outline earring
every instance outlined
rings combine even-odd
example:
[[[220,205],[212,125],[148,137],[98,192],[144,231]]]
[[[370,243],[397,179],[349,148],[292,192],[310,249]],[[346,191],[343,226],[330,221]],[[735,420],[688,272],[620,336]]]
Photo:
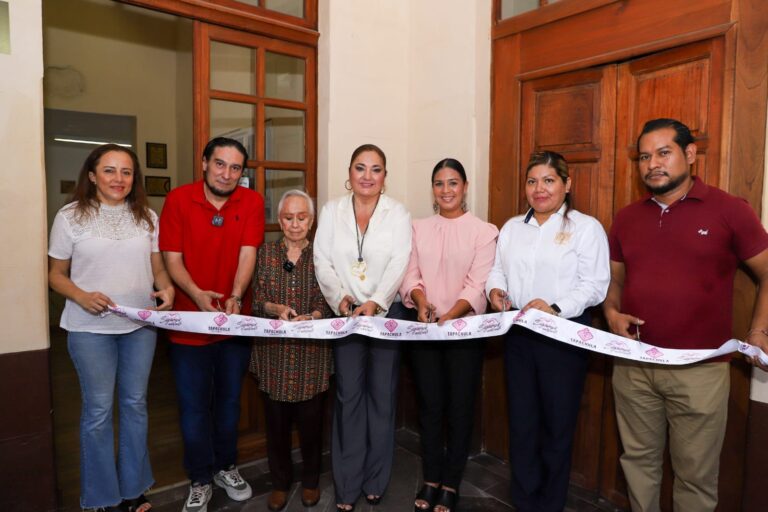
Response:
[[[437,201],[434,201],[432,207],[435,214],[439,213],[439,207]]]
[[[466,199],[462,199],[461,208],[463,212],[467,212],[468,210],[468,205],[467,207]]]
[[[380,195],[383,195],[384,194],[386,190],[386,186],[384,186],[386,185],[382,186],[382,190],[380,191]]]
[[[346,190],[350,191],[352,190],[351,183],[349,179],[347,179],[344,185]]]

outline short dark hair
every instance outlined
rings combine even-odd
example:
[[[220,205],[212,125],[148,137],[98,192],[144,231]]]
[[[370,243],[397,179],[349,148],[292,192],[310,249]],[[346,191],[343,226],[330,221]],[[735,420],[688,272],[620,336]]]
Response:
[[[636,142],[638,153],[639,149],[640,140],[645,134],[662,129],[669,128],[673,129],[675,133],[674,141],[684,152],[688,145],[694,143],[694,139],[688,127],[678,120],[669,118],[658,118],[646,122],[643,127],[641,132],[638,137]]]
[[[440,170],[444,168],[448,168],[454,170],[459,173],[464,183],[468,182],[467,181],[467,176],[465,170],[463,166],[458,160],[451,158],[445,158],[437,163],[433,169],[431,179],[434,183],[435,176]]]
[[[217,137],[210,140],[206,145],[203,152],[203,159],[208,161],[217,147],[233,147],[239,151],[243,156],[243,168],[246,164],[248,159],[248,154],[246,148],[237,140],[225,137]]]

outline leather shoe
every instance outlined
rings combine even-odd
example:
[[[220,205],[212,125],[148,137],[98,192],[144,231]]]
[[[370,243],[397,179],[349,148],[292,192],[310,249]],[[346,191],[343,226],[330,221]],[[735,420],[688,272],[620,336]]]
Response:
[[[303,506],[308,507],[312,507],[317,504],[320,498],[321,494],[319,488],[309,489],[303,487],[302,492],[301,501]]]
[[[286,507],[287,501],[287,491],[273,490],[270,494],[267,504],[270,511],[276,512],[281,510]]]

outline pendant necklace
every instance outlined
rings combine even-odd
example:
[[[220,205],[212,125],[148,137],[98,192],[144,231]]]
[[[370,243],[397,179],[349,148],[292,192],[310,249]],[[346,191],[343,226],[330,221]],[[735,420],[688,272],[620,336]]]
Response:
[[[378,198],[365,229],[361,236],[357,221],[354,195],[352,201],[355,228],[356,232],[356,242],[358,254],[357,260],[351,266],[351,272],[353,276],[357,277],[363,282],[366,278],[365,273],[367,269],[367,265],[363,257],[363,249],[365,237],[373,216],[378,205]]]

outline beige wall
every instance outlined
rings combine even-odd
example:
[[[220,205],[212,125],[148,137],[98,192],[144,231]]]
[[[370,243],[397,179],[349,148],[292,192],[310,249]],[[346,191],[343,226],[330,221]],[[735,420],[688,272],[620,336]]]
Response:
[[[467,167],[470,183],[469,207],[483,219],[487,216],[490,80],[490,33],[491,1],[423,0],[416,2],[384,2],[377,0],[360,0],[352,3],[320,1],[318,203],[343,194],[350,154],[360,144],[370,142],[381,146],[388,158],[387,192],[404,203],[416,218],[431,214],[430,172],[437,160],[449,156],[459,159]]]
[[[9,0],[11,43],[11,54],[0,54],[0,152],[3,164],[0,174],[0,237],[4,249],[0,264],[0,324],[2,328],[0,339],[0,354],[41,349],[48,347],[46,256],[45,179],[43,165],[43,118],[42,79],[43,75],[41,6],[39,0]]]

